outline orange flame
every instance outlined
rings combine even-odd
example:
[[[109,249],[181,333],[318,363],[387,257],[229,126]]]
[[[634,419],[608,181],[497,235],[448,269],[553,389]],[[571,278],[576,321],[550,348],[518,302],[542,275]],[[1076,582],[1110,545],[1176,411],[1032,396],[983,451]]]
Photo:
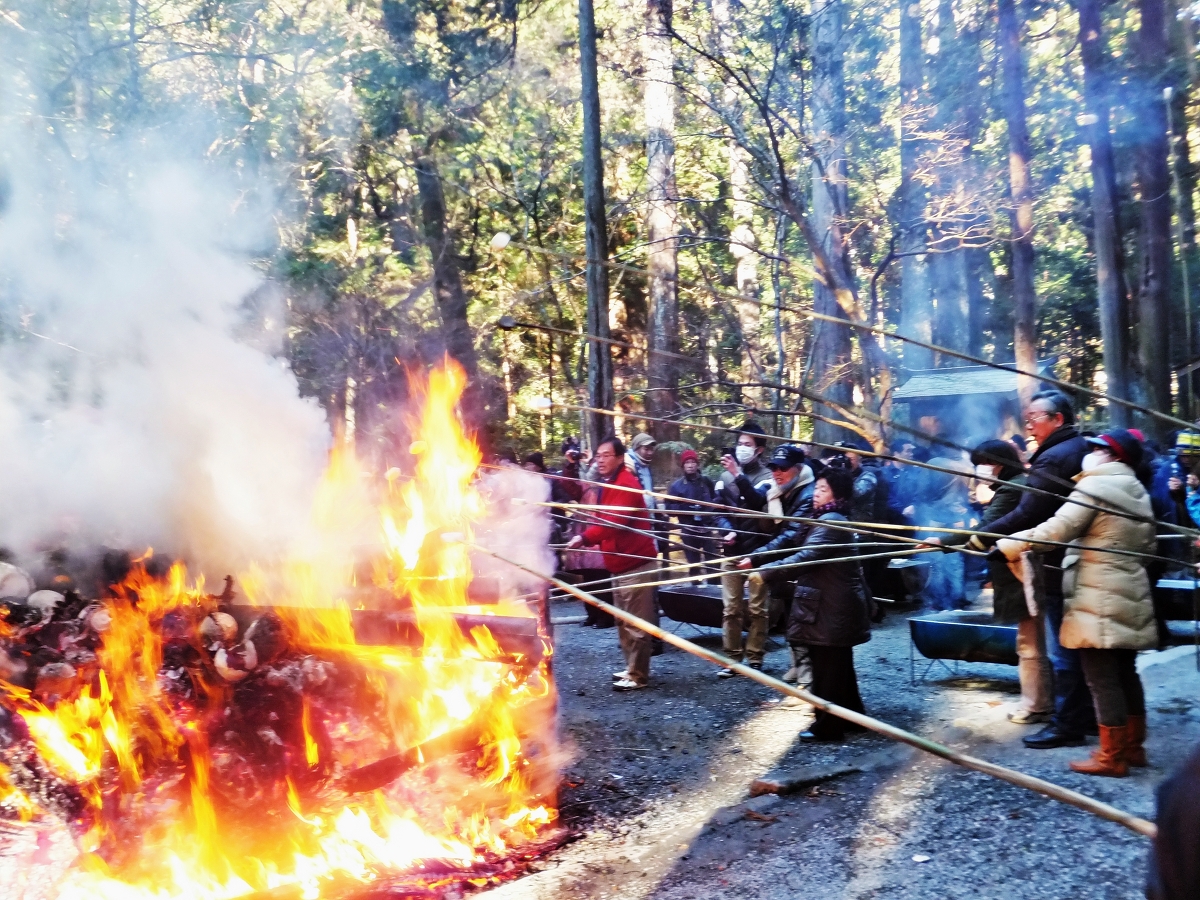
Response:
[[[419,415],[407,421],[416,470],[407,478],[392,470],[372,511],[368,485],[351,453],[334,453],[316,501],[313,518],[324,539],[293,559],[244,573],[238,580],[252,604],[277,612],[298,677],[319,686],[332,673],[358,672],[360,697],[318,707],[306,691],[290,714],[284,709],[255,736],[238,735],[219,723],[245,698],[238,683],[263,690],[264,680],[248,681],[228,661],[238,652],[245,668],[253,671],[262,652],[245,633],[238,648],[200,640],[200,625],[219,604],[177,564],[165,579],[153,579],[141,563],[104,606],[109,617],[92,671],[70,695],[45,702],[26,689],[0,681],[0,699],[23,719],[46,769],[78,789],[90,809],[82,856],[55,889],[57,897],[135,900],[214,900],[289,886],[312,898],[333,878],[369,881],[437,859],[466,867],[532,839],[557,816],[549,801],[553,779],[540,777],[528,744],[549,714],[552,692],[546,658],[532,659],[505,650],[477,615],[533,616],[531,609],[516,597],[485,608],[468,601],[472,570],[467,543],[487,508],[476,483],[480,451],[464,434],[455,409],[466,380],[453,364],[431,374]],[[360,645],[355,636],[355,612],[368,596],[406,599],[421,641],[417,647]],[[228,796],[255,786],[226,738],[278,744],[287,775],[243,811]],[[335,787],[367,762],[411,757],[411,771],[366,794],[344,793]],[[176,690],[162,675],[165,641],[186,641],[198,658],[211,655],[217,665],[190,667],[191,691]],[[380,551],[364,584],[348,552],[369,531]],[[0,771],[0,804],[35,815],[36,808]],[[293,762],[280,733],[296,728],[298,752]],[[461,627],[459,615],[470,612],[474,627]],[[121,831],[137,821],[136,841]],[[253,844],[247,853],[237,835]]]

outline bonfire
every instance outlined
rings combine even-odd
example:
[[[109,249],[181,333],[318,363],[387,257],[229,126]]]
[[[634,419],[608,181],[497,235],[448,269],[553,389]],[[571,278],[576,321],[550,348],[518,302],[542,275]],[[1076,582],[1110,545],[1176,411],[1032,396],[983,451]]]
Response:
[[[71,851],[42,893],[62,898],[154,898],[321,897],[404,894],[484,885],[509,874],[554,836],[553,685],[543,599],[473,581],[470,545],[490,502],[477,448],[463,433],[455,407],[464,385],[461,371],[449,366],[432,374],[418,411],[407,424],[413,463],[382,478],[373,514],[377,550],[368,561],[340,557],[346,542],[236,574],[214,593],[178,563],[165,564],[151,552],[108,561],[106,582],[92,592],[67,582],[41,590],[11,565],[3,574],[8,589],[0,625],[0,702],[8,716],[0,737],[0,811],[11,846],[48,847],[46,835],[69,833]],[[318,499],[317,518],[334,531],[350,497],[363,494],[363,479],[351,453],[334,457]]]

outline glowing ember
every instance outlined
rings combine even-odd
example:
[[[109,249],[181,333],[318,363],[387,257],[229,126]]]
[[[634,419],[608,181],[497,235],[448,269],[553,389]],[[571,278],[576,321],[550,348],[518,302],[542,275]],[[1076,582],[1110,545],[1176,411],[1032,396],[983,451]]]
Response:
[[[11,819],[37,824],[47,818],[27,785],[53,783],[56,813],[69,820],[81,853],[51,893],[60,898],[230,898],[287,887],[291,896],[313,897],[403,873],[490,872],[489,864],[532,843],[554,821],[549,646],[531,608],[515,595],[483,607],[468,602],[472,568],[466,542],[442,538],[450,532],[468,539],[487,507],[477,479],[479,451],[462,433],[455,409],[464,384],[461,372],[450,367],[432,374],[420,417],[409,423],[416,466],[411,478],[392,470],[372,513],[377,551],[366,580],[346,549],[358,541],[366,491],[354,459],[341,453],[331,463],[314,513],[328,539],[298,559],[245,573],[238,579],[250,604],[211,595],[179,565],[157,575],[149,554],[98,605],[62,607],[34,623],[2,623],[12,663],[31,642],[52,633],[64,648],[61,661],[12,668],[0,688],[19,735],[0,768],[0,809]],[[355,630],[372,617],[398,634],[410,627],[416,639],[360,644]],[[495,629],[514,620],[526,623],[534,644],[509,641]],[[382,610],[361,609],[370,597],[387,599]]]

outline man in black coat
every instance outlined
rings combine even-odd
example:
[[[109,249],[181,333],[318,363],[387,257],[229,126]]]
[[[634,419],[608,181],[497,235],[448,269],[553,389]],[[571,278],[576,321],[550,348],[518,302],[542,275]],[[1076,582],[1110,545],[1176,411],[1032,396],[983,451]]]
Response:
[[[1026,411],[1025,424],[1039,445],[1030,461],[1027,484],[1050,495],[1026,490],[1017,507],[988,526],[989,533],[1010,534],[1042,524],[1056,513],[1074,486],[1073,478],[1082,470],[1082,459],[1089,452],[1088,445],[1075,426],[1074,410],[1069,399],[1059,391],[1043,391],[1034,395]],[[1078,651],[1063,648],[1058,640],[1063,616],[1062,575],[1063,548],[1057,548],[1045,554],[1045,605],[1047,649],[1054,670],[1055,712],[1051,722],[1039,732],[1023,739],[1031,749],[1047,749],[1063,746],[1082,746],[1085,742],[1085,734],[1095,729],[1094,709],[1091,696],[1083,677]],[[980,537],[984,547],[991,547],[994,538]]]
[[[755,517],[723,517],[714,517],[713,523],[722,534],[720,542],[724,557],[721,563],[723,611],[723,650],[730,658],[740,662],[744,653],[749,656],[749,662],[761,665],[769,622],[766,591],[752,591],[747,599],[748,576],[736,567],[740,559],[770,539],[771,533],[766,519]],[[760,425],[748,419],[737,432],[735,447],[723,454],[721,462],[727,473],[716,486],[719,501],[728,506],[751,511],[759,511],[774,480],[771,470],[765,466],[767,437]],[[749,631],[749,646],[743,647],[743,631]],[[732,670],[721,669],[721,677],[732,677]]]
[[[805,463],[806,457],[801,449],[793,445],[780,445],[766,464],[772,473],[774,483],[765,491],[742,491],[748,509],[765,513],[770,517],[760,521],[773,530],[766,541],[752,548],[752,553],[731,564],[733,573],[745,572],[769,560],[778,558],[799,543],[808,527],[808,523],[792,521],[792,517],[808,517],[812,508],[813,472]],[[757,572],[747,578],[750,597],[746,653],[750,667],[761,668],[770,616],[770,590]],[[741,661],[741,617],[733,598],[727,591],[725,639],[724,651],[732,658]],[[719,528],[733,530],[734,526],[722,517],[716,522]],[[719,677],[731,677],[734,673],[728,669],[722,669]]]

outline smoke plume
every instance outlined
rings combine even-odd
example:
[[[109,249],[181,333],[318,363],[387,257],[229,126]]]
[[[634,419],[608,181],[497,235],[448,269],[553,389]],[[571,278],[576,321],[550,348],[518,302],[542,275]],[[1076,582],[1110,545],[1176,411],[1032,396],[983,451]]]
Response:
[[[247,330],[246,299],[265,295],[263,277],[251,264],[269,236],[269,219],[247,210],[241,194],[209,168],[165,158],[132,141],[77,156],[38,132],[44,120],[29,117],[0,137],[0,455],[0,492],[7,508],[0,518],[0,544],[26,559],[43,548],[156,547],[221,572],[277,552],[305,525],[330,436],[319,404],[301,397],[296,380],[282,361],[264,350],[278,342],[281,317],[262,316]]]

